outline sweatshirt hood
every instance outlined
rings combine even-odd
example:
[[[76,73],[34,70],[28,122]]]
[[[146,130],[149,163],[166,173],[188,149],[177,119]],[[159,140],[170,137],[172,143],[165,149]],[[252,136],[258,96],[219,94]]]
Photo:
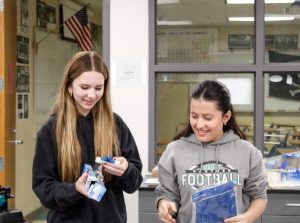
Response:
[[[190,136],[186,137],[181,137],[180,140],[181,140],[198,145],[203,146],[215,146],[213,147],[220,145],[226,144],[234,141],[239,139],[239,136],[235,135],[237,134],[234,134],[233,130],[229,130],[228,132],[227,130],[219,140],[208,143],[201,142],[196,136],[195,134],[191,134]]]
[[[234,141],[239,139],[239,137],[238,136],[234,134],[233,130],[229,130],[228,132],[227,130],[219,140],[208,143],[204,143],[199,140],[194,133],[189,136],[180,138],[180,139],[189,143],[195,144],[200,146],[201,149],[202,147],[202,152],[198,155],[201,156],[202,156],[205,161],[206,158],[206,150],[209,149],[211,150],[212,148],[214,151],[214,159],[216,162],[217,170],[215,171],[219,172],[219,167],[220,151],[219,146],[221,145],[228,144]],[[204,166],[201,166],[201,172],[203,167]]]

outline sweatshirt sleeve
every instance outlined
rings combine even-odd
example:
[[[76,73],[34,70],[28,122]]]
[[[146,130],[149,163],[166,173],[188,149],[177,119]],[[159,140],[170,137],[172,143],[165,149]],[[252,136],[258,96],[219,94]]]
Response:
[[[158,196],[156,200],[156,206],[157,208],[158,201],[162,199],[166,199],[175,202],[177,209],[181,205],[180,202],[181,198],[180,195],[179,186],[177,180],[177,175],[174,164],[174,158],[172,155],[172,143],[167,146],[167,147],[165,151],[162,155],[159,161],[158,165],[158,169],[159,183],[155,191]]]
[[[44,125],[40,130],[38,134],[33,162],[32,175],[32,186],[33,190],[44,206],[48,208],[57,210],[62,211],[71,206],[77,203],[83,196],[78,193],[75,188],[75,183],[62,182],[58,173],[58,169],[56,155],[56,144],[54,135],[54,131],[48,122],[48,125]]]
[[[121,156],[122,156],[127,159],[128,163],[128,168],[122,176],[118,177],[117,176],[117,181],[120,183],[121,189],[127,193],[132,193],[136,191],[139,187],[142,182],[143,178],[141,174],[142,168],[142,163],[139,154],[137,146],[133,137],[129,129],[125,123],[121,118],[121,117],[115,114],[116,121],[118,130],[120,145],[121,152]]]
[[[245,179],[245,183],[244,188],[245,192],[250,198],[250,200],[254,200],[259,198],[262,199],[267,200],[267,187],[268,185],[267,180],[267,176],[265,168],[263,161],[262,153],[256,148],[255,149],[254,145],[251,151],[250,166],[250,170],[249,177]]]

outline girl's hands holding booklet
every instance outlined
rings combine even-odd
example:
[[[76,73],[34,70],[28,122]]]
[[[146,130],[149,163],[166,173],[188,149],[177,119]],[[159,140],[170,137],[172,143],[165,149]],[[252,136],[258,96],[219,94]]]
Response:
[[[88,195],[87,196],[86,183],[87,179],[89,175],[89,173],[88,172],[84,172],[79,178],[76,182],[75,185],[76,191],[81,194],[87,197]]]
[[[124,173],[128,168],[128,161],[123,157],[114,157],[114,163],[108,162],[103,163],[103,170],[110,174],[118,176],[122,176]]]
[[[224,220],[225,223],[251,223],[256,221],[261,215],[264,210],[265,210],[267,203],[265,200],[259,198],[252,201],[249,208],[245,213],[237,215],[237,216],[230,217]]]
[[[225,219],[224,222],[225,223],[250,223],[251,221],[250,222],[245,214],[241,214],[230,218]]]

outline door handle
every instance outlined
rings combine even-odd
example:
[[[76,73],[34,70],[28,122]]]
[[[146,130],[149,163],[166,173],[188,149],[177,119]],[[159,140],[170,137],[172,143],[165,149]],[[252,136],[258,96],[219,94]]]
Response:
[[[22,144],[23,144],[23,140],[15,139],[17,138],[16,133],[17,135],[17,130],[15,129],[11,132],[13,132],[15,140],[12,140],[8,141],[9,143],[17,145]]]
[[[17,145],[20,144],[23,144],[23,140],[11,140],[7,142]]]
[[[288,207],[300,207],[300,203],[286,203],[285,206]]]

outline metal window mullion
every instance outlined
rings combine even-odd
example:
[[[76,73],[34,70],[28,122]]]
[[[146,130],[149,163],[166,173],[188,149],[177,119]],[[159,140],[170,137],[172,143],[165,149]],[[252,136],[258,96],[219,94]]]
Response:
[[[154,72],[202,72],[200,73],[206,72],[210,72],[233,73],[237,72],[242,73],[253,73],[257,70],[255,65],[227,65],[213,64],[209,65],[201,64],[160,64],[154,66]]]
[[[264,65],[263,71],[266,72],[295,72],[299,73],[300,67],[299,63],[270,63],[272,64],[268,64]]]
[[[103,0],[102,3],[102,19],[103,27],[102,25],[103,31],[103,35],[102,46],[103,46],[102,50],[103,58],[109,69],[110,65],[110,0]]]
[[[256,69],[255,74],[254,98],[254,142],[257,148],[263,151],[264,145],[264,77],[263,73],[265,61],[264,60],[265,50],[265,46],[264,17],[265,6],[264,1],[256,0],[255,3],[255,62]]]
[[[148,97],[149,103],[149,117],[148,122],[149,120],[148,147],[148,168],[149,172],[155,165],[156,161],[156,127],[155,129],[156,123],[156,105],[155,100],[156,96],[155,83],[155,71],[156,67],[155,63],[156,53],[156,47],[155,43],[156,37],[156,0],[150,0],[148,5],[149,11],[149,99]]]

